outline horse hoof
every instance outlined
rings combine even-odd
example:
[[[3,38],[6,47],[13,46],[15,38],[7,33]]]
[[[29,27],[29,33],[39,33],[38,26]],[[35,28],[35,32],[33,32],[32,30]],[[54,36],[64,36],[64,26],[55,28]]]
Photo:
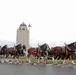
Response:
[[[72,65],[76,65],[74,62]]]
[[[29,63],[32,65],[34,65],[34,63]]]

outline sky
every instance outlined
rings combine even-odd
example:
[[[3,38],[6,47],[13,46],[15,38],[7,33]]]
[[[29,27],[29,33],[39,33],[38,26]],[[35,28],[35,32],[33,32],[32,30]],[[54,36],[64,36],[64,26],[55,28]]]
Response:
[[[42,43],[47,43],[53,46],[58,45],[64,45],[64,42],[67,43],[75,42],[76,40],[76,0],[0,0],[0,40],[5,40],[9,41],[16,42],[16,32],[22,22],[23,22],[27,25],[31,24],[30,33],[30,43],[34,45]]]

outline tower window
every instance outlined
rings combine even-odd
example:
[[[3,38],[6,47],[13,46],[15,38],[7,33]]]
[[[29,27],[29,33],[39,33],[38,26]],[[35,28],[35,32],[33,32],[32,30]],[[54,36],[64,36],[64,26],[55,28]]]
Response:
[[[22,30],[25,30],[25,28],[22,28]]]

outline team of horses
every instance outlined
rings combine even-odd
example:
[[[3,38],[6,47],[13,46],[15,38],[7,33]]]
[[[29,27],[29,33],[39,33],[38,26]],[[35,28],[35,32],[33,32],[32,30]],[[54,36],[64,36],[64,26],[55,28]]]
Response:
[[[9,55],[14,58],[19,58],[21,56],[25,56],[26,55],[29,60],[31,53],[31,52],[33,49],[35,53],[35,57],[38,61],[38,63],[43,62],[43,63],[47,63],[48,54],[51,53],[51,57],[54,64],[57,64],[57,61],[59,58],[64,65],[66,62],[66,60],[71,60],[71,63],[74,64],[75,64],[73,60],[74,60],[74,55],[76,51],[76,42],[72,42],[74,43],[66,44],[64,42],[65,46],[58,46],[52,47],[50,48],[48,44],[45,43],[41,45],[38,45],[38,47],[31,47],[27,50],[26,51],[26,46],[24,45],[19,44],[13,47],[10,47],[10,48],[6,45],[4,45],[4,46],[0,48],[0,54],[1,58],[3,56],[5,56],[6,59],[7,57],[8,59]],[[27,54],[24,52],[27,51]]]
[[[4,45],[4,46],[0,48],[0,54],[1,58],[3,55],[6,59],[7,58],[10,56],[14,58],[17,57],[15,58],[19,58],[19,56],[24,56],[25,55],[24,52],[26,50],[26,46],[24,45],[19,44],[13,47],[7,47],[7,45]]]

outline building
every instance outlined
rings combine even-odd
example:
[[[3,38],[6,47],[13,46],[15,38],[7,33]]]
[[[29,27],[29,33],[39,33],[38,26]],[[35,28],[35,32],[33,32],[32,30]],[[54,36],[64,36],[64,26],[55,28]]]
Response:
[[[16,45],[21,44],[25,45],[27,50],[30,46],[29,43],[29,30],[26,24],[23,22],[24,23],[20,24],[19,28],[17,30],[16,41]]]

